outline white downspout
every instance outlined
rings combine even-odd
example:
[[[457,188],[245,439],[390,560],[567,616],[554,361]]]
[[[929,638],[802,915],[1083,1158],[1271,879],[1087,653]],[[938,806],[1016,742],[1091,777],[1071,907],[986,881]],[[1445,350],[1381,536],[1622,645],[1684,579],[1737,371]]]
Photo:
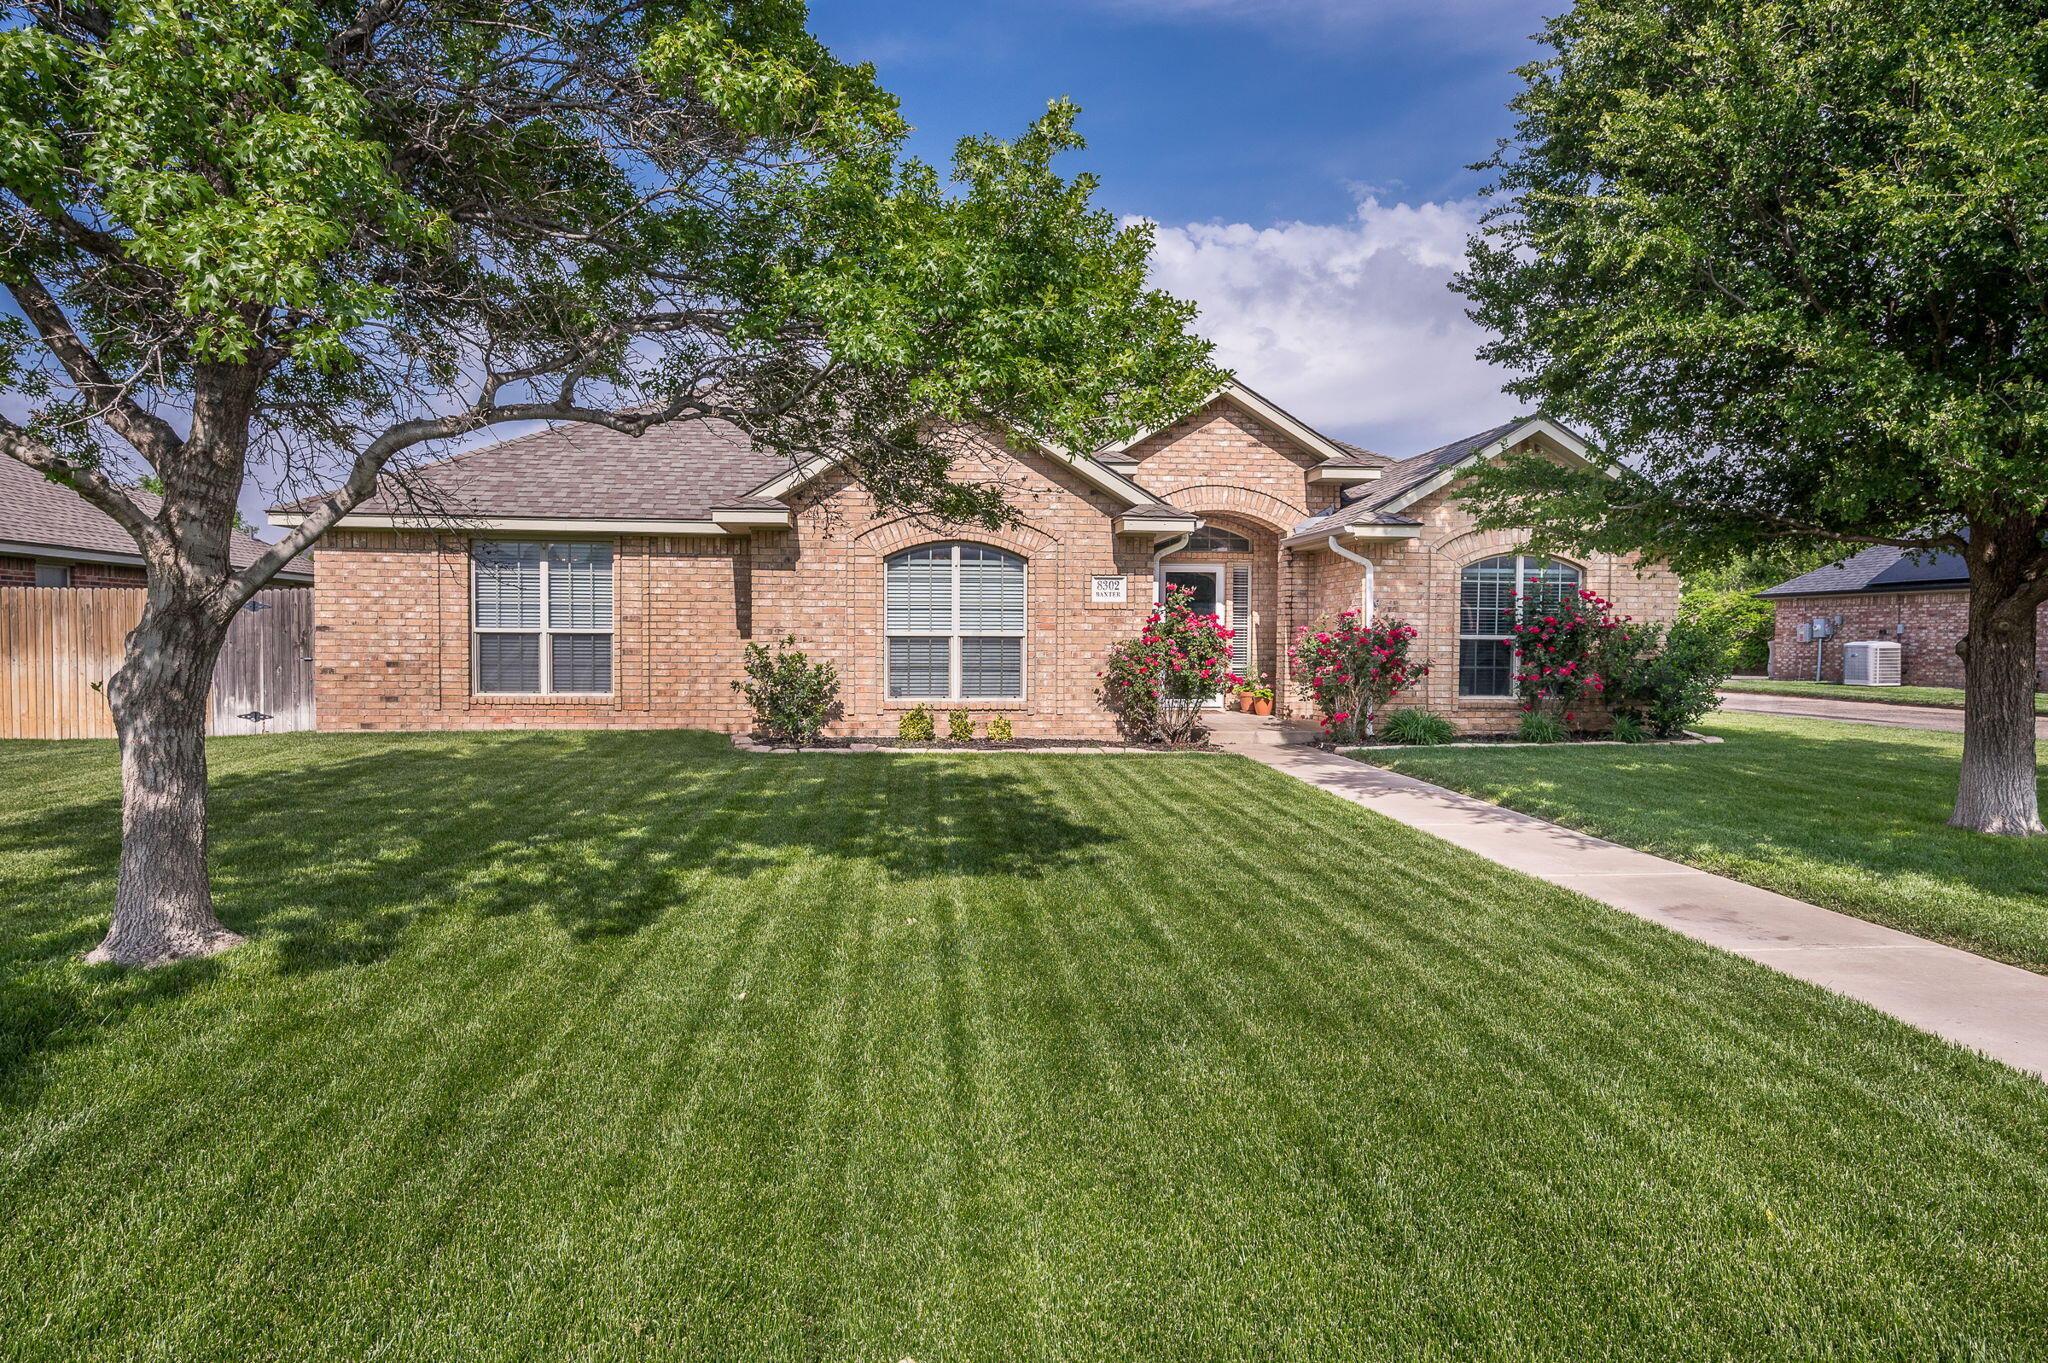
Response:
[[[1152,565],[1154,581],[1154,606],[1163,604],[1161,567],[1164,558],[1180,551],[1192,539],[1192,532],[1184,532],[1172,540],[1164,542],[1155,552],[1152,559]]]
[[[1342,544],[1339,536],[1333,535],[1327,538],[1327,547],[1343,558],[1361,565],[1364,570],[1362,589],[1363,622],[1369,627],[1373,621],[1376,584],[1375,564],[1371,559],[1347,548]]]
[[[1376,572],[1374,562],[1368,557],[1351,550],[1344,546],[1339,535],[1332,534],[1327,540],[1327,547],[1342,558],[1358,564],[1363,568],[1362,592],[1362,619],[1367,628],[1373,626],[1376,584]],[[1365,728],[1365,736],[1369,739],[1373,737],[1375,718],[1368,703]]]

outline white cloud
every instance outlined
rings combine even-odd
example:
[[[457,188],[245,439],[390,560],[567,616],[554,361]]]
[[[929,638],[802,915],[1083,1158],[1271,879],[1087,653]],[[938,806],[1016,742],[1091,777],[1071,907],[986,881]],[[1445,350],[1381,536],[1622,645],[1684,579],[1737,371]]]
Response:
[[[1263,228],[1242,224],[1158,225],[1153,278],[1158,285],[1201,306],[1196,328],[1217,344],[1217,359],[1247,383],[1318,427],[1396,456],[1411,454],[1506,419],[1518,405],[1499,390],[1506,375],[1475,358],[1486,335],[1464,315],[1464,300],[1446,287],[1461,263],[1480,208],[1474,200],[1388,205],[1371,195],[1362,198],[1351,221],[1337,224],[1285,223]]]

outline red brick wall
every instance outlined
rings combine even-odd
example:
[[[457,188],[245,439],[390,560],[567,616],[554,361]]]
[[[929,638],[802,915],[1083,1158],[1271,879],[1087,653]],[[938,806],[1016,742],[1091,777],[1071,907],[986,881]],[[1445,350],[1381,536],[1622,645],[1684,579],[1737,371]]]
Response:
[[[1797,598],[1777,602],[1771,676],[1785,680],[1813,680],[1816,644],[1797,640],[1797,627],[1817,616],[1842,618],[1833,638],[1827,641],[1822,664],[1822,680],[1842,681],[1842,643],[1878,639],[1900,642],[1902,681],[1908,685],[1962,687],[1964,666],[1955,646],[1967,633],[1967,592],[1958,588],[1939,591],[1853,594]],[[2048,606],[2043,606],[2037,631],[2037,687],[2048,690]]]
[[[69,586],[83,588],[143,586],[147,580],[141,566],[81,562],[69,564]],[[34,586],[36,578],[36,560],[30,557],[0,557],[0,586]]]
[[[1521,537],[1511,532],[1477,530],[1470,514],[1455,501],[1456,484],[1439,491],[1402,513],[1424,523],[1419,538],[1350,546],[1370,556],[1376,565],[1375,608],[1380,616],[1405,619],[1421,632],[1410,648],[1432,668],[1422,685],[1398,698],[1394,704],[1422,705],[1446,716],[1463,731],[1478,733],[1508,731],[1519,719],[1518,702],[1512,698],[1460,698],[1457,693],[1459,575],[1471,562],[1522,548]],[[1679,578],[1662,564],[1644,564],[1634,555],[1570,559],[1580,567],[1584,585],[1608,599],[1616,612],[1642,620],[1668,621],[1676,616],[1680,586]],[[1325,550],[1296,556],[1309,559],[1302,586],[1304,621],[1358,606],[1364,570]]]
[[[85,588],[110,587],[137,587],[146,585],[146,574],[140,566],[87,563],[71,564],[70,586]]]

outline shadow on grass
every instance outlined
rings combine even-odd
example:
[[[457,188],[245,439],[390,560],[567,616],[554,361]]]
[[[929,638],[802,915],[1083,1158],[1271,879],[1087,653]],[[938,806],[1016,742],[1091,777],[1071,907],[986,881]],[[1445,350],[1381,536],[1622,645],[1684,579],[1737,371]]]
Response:
[[[1774,717],[1741,715],[1723,743],[1707,747],[1629,748],[1524,748],[1392,755],[1389,767],[1498,796],[1514,807],[1574,821],[1615,836],[1626,824],[1655,833],[1663,847],[1714,845],[1731,852],[1790,851],[1819,864],[1876,874],[1903,870],[1933,875],[1988,896],[2048,894],[2048,842],[1987,836],[1948,827],[1959,779],[1960,736],[1835,723],[1816,733],[1813,720],[1780,725]]]
[[[1121,839],[1111,828],[1077,821],[1009,763],[905,756],[744,756],[713,734],[634,733],[421,736],[377,741],[298,736],[264,749],[214,750],[212,863],[217,907],[229,926],[269,943],[284,974],[372,963],[392,954],[416,925],[443,915],[545,915],[571,942],[590,943],[638,933],[713,887],[760,876],[760,894],[774,896],[773,877],[815,859],[861,862],[902,881],[942,875],[1040,877]],[[119,848],[117,795],[111,793],[39,807],[0,824],[0,864],[24,868],[5,885],[11,926],[0,952],[0,1093],[11,1075],[67,1033],[91,1034],[124,1011],[173,997],[228,968],[218,959],[140,973],[78,967],[73,962],[102,932]]]

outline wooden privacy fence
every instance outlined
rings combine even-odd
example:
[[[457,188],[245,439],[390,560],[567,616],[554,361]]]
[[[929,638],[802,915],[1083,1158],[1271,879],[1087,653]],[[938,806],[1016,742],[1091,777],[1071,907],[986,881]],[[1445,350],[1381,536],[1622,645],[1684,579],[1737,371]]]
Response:
[[[115,732],[103,689],[107,679],[120,666],[125,637],[141,618],[147,595],[143,589],[0,587],[0,738],[112,738]],[[209,707],[208,732],[215,734],[283,732],[314,728],[312,594],[307,588],[260,591],[231,624],[217,666]]]

